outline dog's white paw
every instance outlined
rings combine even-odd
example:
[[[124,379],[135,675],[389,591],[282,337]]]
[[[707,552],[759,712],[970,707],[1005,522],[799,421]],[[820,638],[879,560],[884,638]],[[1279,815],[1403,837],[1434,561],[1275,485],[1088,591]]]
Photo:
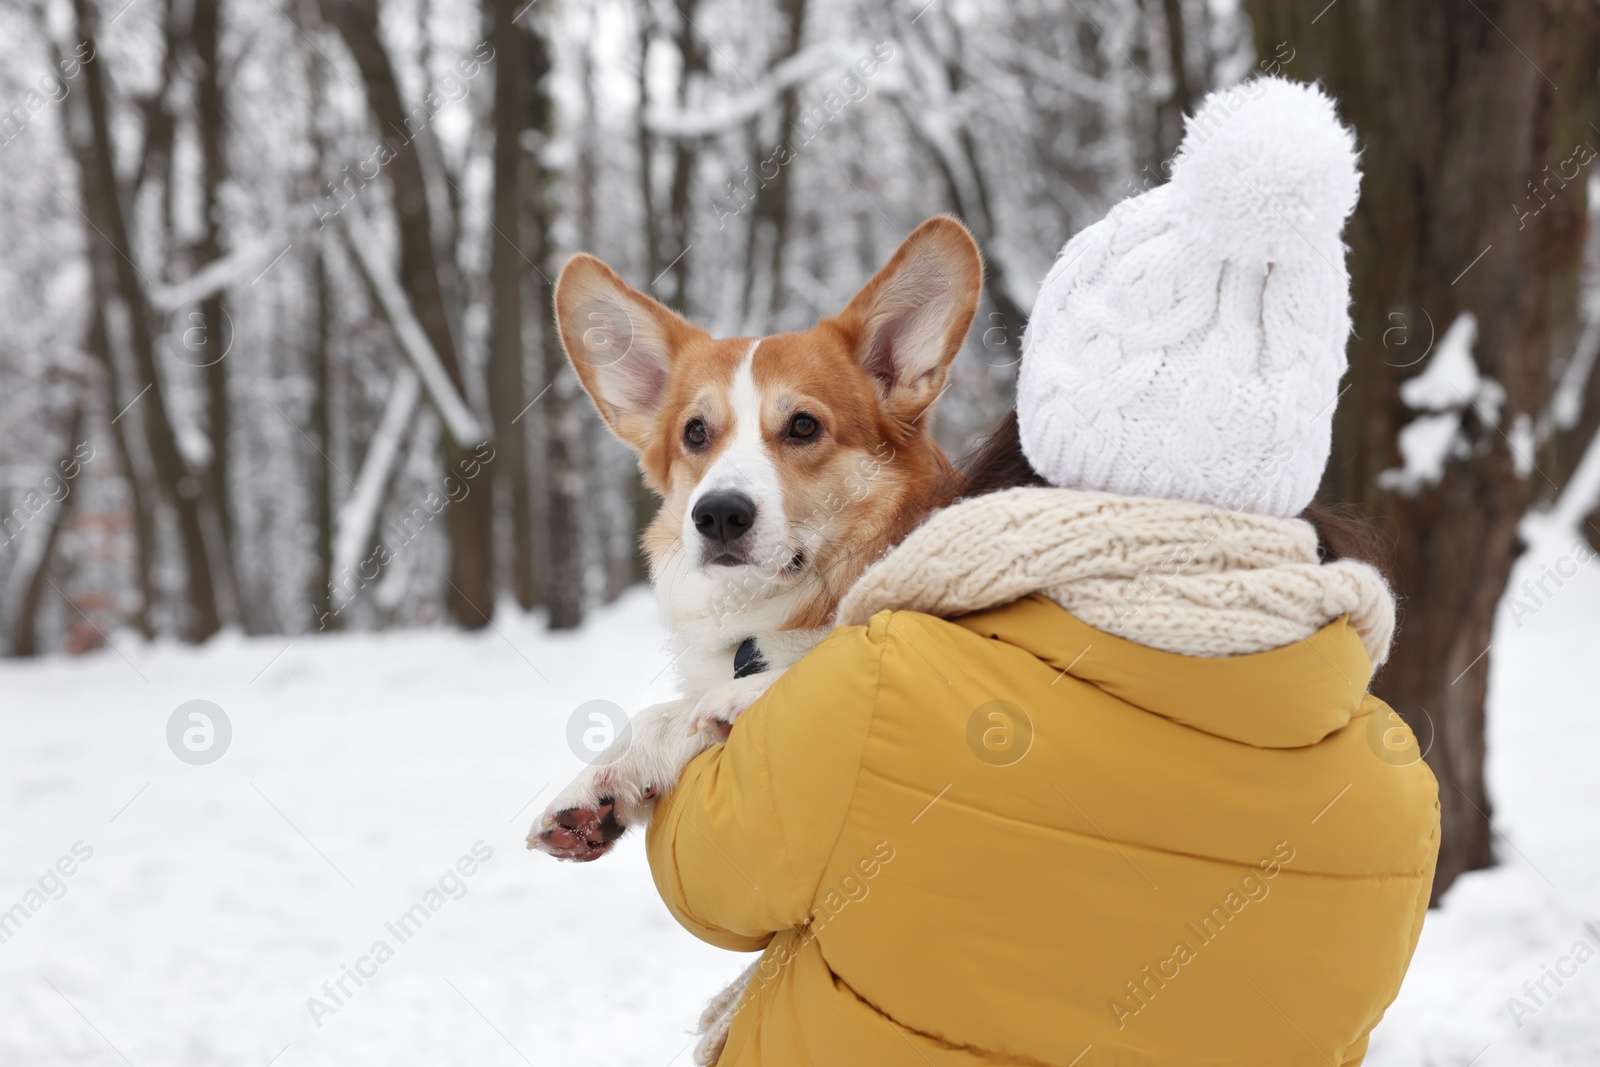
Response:
[[[710,745],[704,738],[694,736],[686,729],[693,707],[683,700],[652,706],[637,716],[627,731],[600,757],[601,763],[585,769],[548,807],[529,832],[527,845],[562,859],[589,861],[604,855],[629,827],[649,823],[657,796],[672,789],[687,762]]]
[[[778,675],[776,672],[766,672],[718,685],[695,704],[691,732],[707,734],[726,739],[734,721],[770,688]]]
[[[599,858],[608,852],[629,827],[647,821],[658,789],[654,782],[638,780],[620,763],[589,769],[564,790],[545,810],[528,834],[527,845],[557,858],[585,862]]]

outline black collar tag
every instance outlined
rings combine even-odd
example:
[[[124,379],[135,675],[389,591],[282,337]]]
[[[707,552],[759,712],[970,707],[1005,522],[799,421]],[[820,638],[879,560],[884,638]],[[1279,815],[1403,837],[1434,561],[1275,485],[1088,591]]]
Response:
[[[760,653],[755,637],[751,636],[745,639],[737,648],[734,658],[734,678],[739,679],[762,673],[768,669],[768,665]]]

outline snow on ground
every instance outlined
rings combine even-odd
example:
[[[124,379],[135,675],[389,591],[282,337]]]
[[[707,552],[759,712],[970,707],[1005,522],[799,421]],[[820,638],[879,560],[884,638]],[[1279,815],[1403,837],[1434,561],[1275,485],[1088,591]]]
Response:
[[[564,865],[522,849],[525,827],[580,764],[565,743],[567,716],[583,701],[608,698],[634,710],[669,694],[668,660],[649,596],[634,592],[575,635],[548,636],[534,619],[506,613],[485,633],[428,632],[218,640],[202,649],[128,644],[82,659],[0,663],[0,1007],[0,1064],[249,1067],[557,1064],[656,1067],[688,1064],[688,1030],[705,999],[739,971],[744,958],[704,946],[676,927],[653,892],[637,839],[596,865]],[[1537,1006],[1521,988],[1557,966],[1600,914],[1600,718],[1600,563],[1590,562],[1529,612],[1504,608],[1493,651],[1491,773],[1505,866],[1464,878],[1428,922],[1407,986],[1373,1041],[1371,1067],[1522,1067],[1600,1062],[1600,957],[1585,963]],[[234,732],[227,754],[209,766],[188,766],[167,748],[166,722],[178,704],[205,698],[225,709]],[[1519,584],[1572,551],[1557,541],[1521,565]],[[1506,1004],[1515,995],[1537,1010],[1518,1027]],[[388,927],[421,903],[405,940]],[[29,915],[8,935],[3,915],[17,903]],[[322,988],[343,978],[336,1001]]]
[[[1427,920],[1411,971],[1396,1003],[1373,1037],[1368,1067],[1544,1067],[1600,1064],[1600,936],[1584,928],[1590,922],[1600,931],[1600,563],[1574,535],[1533,529],[1539,546],[1519,563],[1497,619],[1490,681],[1489,780],[1501,867],[1463,877]],[[1573,953],[1579,940],[1587,943],[1588,953]],[[1507,1004],[1513,997],[1534,1014]]]
[[[684,1047],[705,1000],[741,970],[743,957],[704,946],[678,928],[655,896],[638,840],[596,865],[566,865],[523,849],[524,831],[552,794],[582,766],[565,744],[566,717],[582,702],[602,697],[636,709],[669,695],[672,679],[649,595],[635,592],[578,635],[548,636],[534,620],[503,614],[494,631],[218,640],[202,650],[130,646],[74,661],[4,662],[0,674],[0,912],[20,901],[63,856],[74,873],[0,948],[0,1065],[110,1064],[248,1067],[552,1064],[663,1067]],[[166,720],[179,704],[200,697],[223,707],[234,729],[229,751],[209,767],[181,763],[166,746]],[[374,976],[315,1021],[306,1002],[356,966]],[[440,905],[401,942],[388,928],[416,903]],[[394,952],[380,964],[370,953],[380,939]],[[464,856],[471,877],[447,877]],[[73,848],[93,854],[74,868]]]

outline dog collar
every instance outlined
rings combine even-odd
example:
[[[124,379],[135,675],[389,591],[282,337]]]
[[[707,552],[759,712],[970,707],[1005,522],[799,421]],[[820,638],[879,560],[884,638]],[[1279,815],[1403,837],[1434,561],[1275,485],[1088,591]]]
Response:
[[[764,672],[769,666],[762,656],[754,635],[742,641],[735,652],[734,661],[734,679],[740,679]]]

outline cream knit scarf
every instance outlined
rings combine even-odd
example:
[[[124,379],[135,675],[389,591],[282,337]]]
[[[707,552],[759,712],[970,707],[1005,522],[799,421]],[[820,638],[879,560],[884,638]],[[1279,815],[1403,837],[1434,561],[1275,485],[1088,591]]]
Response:
[[[866,570],[841,603],[837,622],[863,625],[876,611],[892,608],[952,617],[1001,605],[1034,593],[1043,594],[1092,627],[1149,647],[1190,656],[1221,657],[1264,651],[1301,641],[1341,616],[1348,616],[1375,666],[1386,660],[1394,630],[1395,606],[1389,588],[1374,567],[1356,561],[1319,562],[1316,533],[1308,522],[1222,510],[1208,505],[1053,488],[1019,488],[965,500],[934,514],[890,553]]]

